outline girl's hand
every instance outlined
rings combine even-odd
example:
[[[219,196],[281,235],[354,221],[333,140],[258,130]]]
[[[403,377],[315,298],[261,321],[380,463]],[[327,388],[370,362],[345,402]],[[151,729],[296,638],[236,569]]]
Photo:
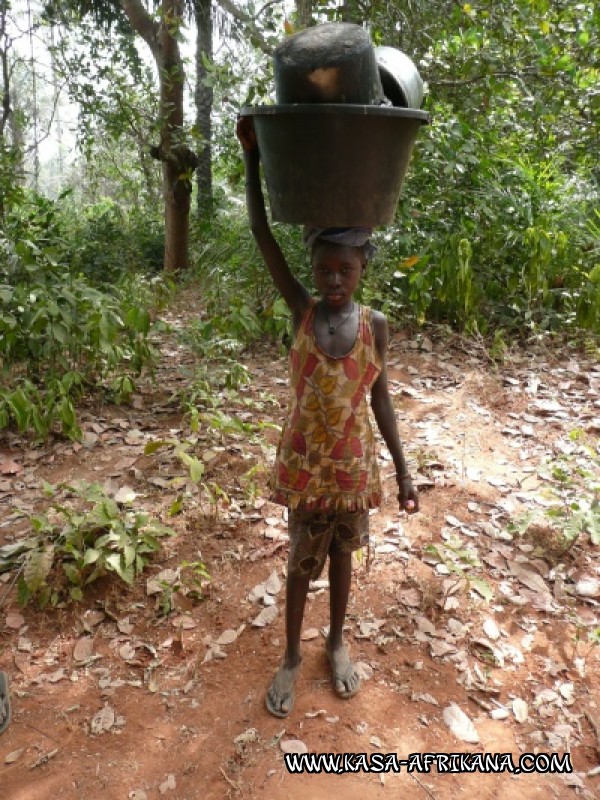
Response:
[[[397,496],[400,508],[400,510],[410,514],[416,513],[419,509],[418,494],[413,486],[411,477],[407,475],[405,476],[397,476],[399,491]]]
[[[238,117],[236,128],[236,134],[244,150],[248,152],[251,152],[258,149],[258,144],[252,117]]]

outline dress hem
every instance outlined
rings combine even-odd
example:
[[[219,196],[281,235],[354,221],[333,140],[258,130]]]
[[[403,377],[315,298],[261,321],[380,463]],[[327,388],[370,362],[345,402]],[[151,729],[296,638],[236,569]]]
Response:
[[[280,491],[271,493],[270,501],[287,507],[291,509],[301,509],[319,511],[349,511],[353,512],[364,511],[381,507],[382,497],[381,492],[374,492],[368,495],[350,497],[342,496],[311,496],[297,495]]]

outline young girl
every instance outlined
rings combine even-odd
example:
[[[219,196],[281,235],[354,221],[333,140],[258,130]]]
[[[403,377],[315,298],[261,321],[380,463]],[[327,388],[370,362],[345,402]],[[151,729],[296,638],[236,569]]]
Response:
[[[311,251],[314,282],[320,299],[313,298],[291,271],[269,227],[259,176],[259,151],[251,118],[240,118],[237,131],[245,156],[247,201],[251,229],[274,282],[292,312],[294,340],[290,354],[291,401],[278,449],[272,482],[273,500],[287,506],[290,543],[286,589],[286,648],[283,660],[266,694],[266,707],[275,717],[287,717],[293,706],[295,677],[301,661],[300,636],[310,579],[318,577],[329,555],[330,625],[326,646],[335,693],[346,699],[357,693],[361,680],[342,639],[351,580],[351,553],[368,543],[368,512],[382,501],[375,445],[367,410],[368,395],[375,420],[395,464],[400,509],[412,513],[418,511],[418,499],[406,466],[387,383],[386,364],[388,329],[384,315],[355,303],[354,295],[367,262],[369,230],[363,229],[312,230],[306,239]]]

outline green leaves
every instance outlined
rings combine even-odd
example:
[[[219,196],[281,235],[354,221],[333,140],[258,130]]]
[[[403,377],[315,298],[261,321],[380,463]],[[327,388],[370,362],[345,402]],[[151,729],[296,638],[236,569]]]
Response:
[[[172,530],[142,512],[121,509],[99,484],[83,484],[53,488],[55,498],[50,504],[49,513],[30,518],[31,535],[21,542],[0,547],[0,571],[20,570],[18,589],[19,601],[23,606],[35,598],[42,605],[82,599],[86,587],[103,575],[113,574],[130,586],[146,566],[151,555],[159,549],[161,539],[172,534]],[[57,567],[61,568],[64,578],[62,582]]]
[[[146,286],[134,278],[100,289],[77,272],[77,260],[66,245],[70,220],[67,212],[56,203],[31,193],[21,207],[13,209],[0,240],[0,362],[4,372],[0,395],[0,429],[13,423],[21,432],[32,431],[43,439],[56,424],[69,438],[80,438],[76,407],[85,387],[105,387],[118,402],[127,401],[134,389],[134,377],[145,366],[151,366],[155,354],[148,341],[152,326],[147,306],[153,303],[155,281]],[[61,249],[72,261],[55,257]],[[110,253],[104,240],[96,245]],[[3,243],[11,255],[10,259],[4,256]]]

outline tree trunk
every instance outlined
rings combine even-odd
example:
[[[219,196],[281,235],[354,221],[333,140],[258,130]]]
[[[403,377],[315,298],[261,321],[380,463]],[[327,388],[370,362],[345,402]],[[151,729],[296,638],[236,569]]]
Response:
[[[296,0],[295,6],[296,4],[297,29],[302,30],[310,26],[312,22],[313,0]]]
[[[206,80],[208,76],[206,62],[212,63],[213,53],[211,0],[194,0],[194,11],[197,31],[195,56],[196,68],[195,102],[196,110],[196,126],[202,138],[199,147],[197,177],[197,207],[199,216],[210,216],[212,209],[213,195],[212,172],[212,132],[211,117],[213,102],[213,90]]]
[[[142,37],[149,47],[157,65],[160,84],[160,144],[151,150],[151,154],[162,162],[165,232],[165,246],[164,267],[166,271],[185,271],[189,265],[189,215],[190,211],[193,173],[197,165],[197,155],[183,143],[184,102],[184,71],[177,38],[177,31],[182,22],[184,10],[184,0],[162,0],[160,8],[160,22],[155,21],[148,13],[140,0],[120,0],[121,5],[133,29]]]

